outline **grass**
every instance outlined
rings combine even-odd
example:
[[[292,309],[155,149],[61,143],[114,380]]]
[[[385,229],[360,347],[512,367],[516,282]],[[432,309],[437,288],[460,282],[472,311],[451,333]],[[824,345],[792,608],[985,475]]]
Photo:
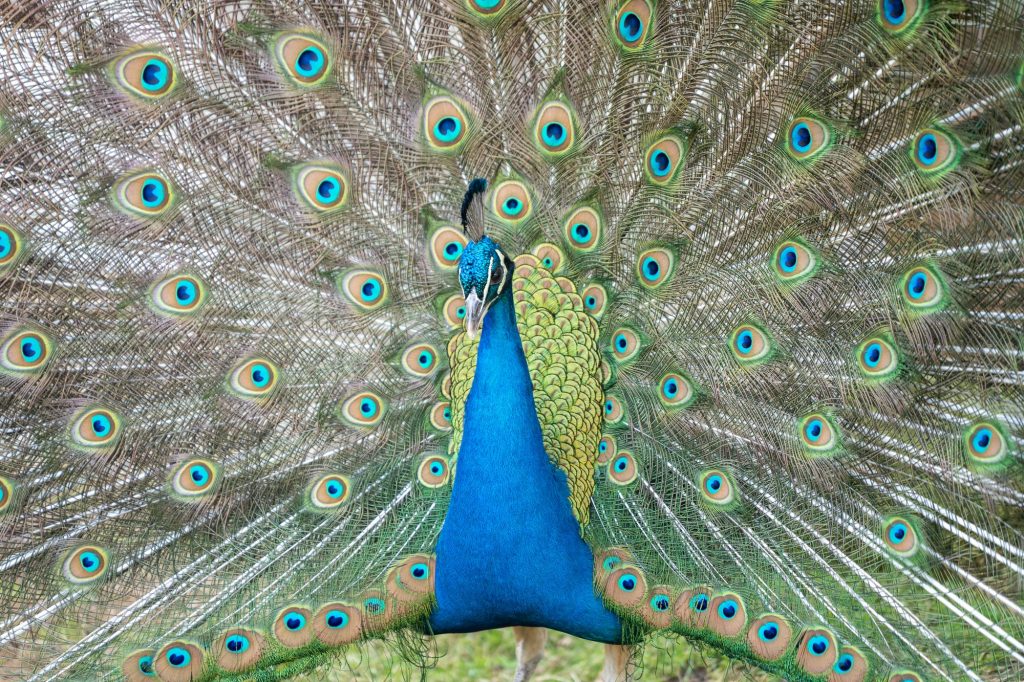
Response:
[[[463,681],[484,682],[511,682],[515,668],[515,641],[511,628],[466,635],[444,635],[437,638],[437,658],[434,665],[425,672],[427,682]],[[767,682],[777,679],[742,663],[733,662],[707,651],[697,649],[682,639],[655,637],[644,648],[635,679],[651,682],[722,682],[740,680]],[[371,642],[360,651],[351,651],[332,668],[316,671],[298,679],[307,682],[340,682],[380,680],[420,680],[420,671],[399,659],[393,648],[381,642]],[[594,682],[603,665],[604,646],[551,631],[543,659],[530,682]]]

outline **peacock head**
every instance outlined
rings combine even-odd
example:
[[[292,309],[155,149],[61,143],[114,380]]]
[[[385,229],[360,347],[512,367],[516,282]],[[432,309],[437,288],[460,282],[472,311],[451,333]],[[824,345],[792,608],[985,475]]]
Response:
[[[470,184],[465,195],[462,207],[462,224],[469,240],[463,251],[459,263],[459,276],[466,306],[465,325],[468,336],[474,337],[489,307],[509,290],[514,266],[511,260],[503,251],[498,243],[483,233],[482,197],[487,181],[475,178]]]

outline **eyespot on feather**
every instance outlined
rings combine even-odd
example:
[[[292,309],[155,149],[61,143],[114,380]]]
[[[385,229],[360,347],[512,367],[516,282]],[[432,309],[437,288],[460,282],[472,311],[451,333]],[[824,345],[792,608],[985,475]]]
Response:
[[[692,380],[684,374],[672,372],[662,377],[658,387],[658,398],[665,407],[672,410],[686,408],[696,400],[697,396]]]
[[[540,150],[549,156],[556,157],[562,156],[572,148],[575,138],[575,127],[572,111],[562,102],[554,101],[542,105],[537,114],[534,129],[535,140]]]
[[[337,165],[315,164],[309,164],[298,167],[295,171],[293,183],[295,193],[305,205],[319,213],[325,213],[343,208],[346,204],[349,197],[349,183],[346,171]]]
[[[147,171],[126,176],[117,182],[114,187],[114,196],[115,204],[124,212],[142,218],[153,218],[158,217],[167,211],[174,201],[175,197],[174,190],[169,180],[160,173]]]
[[[448,153],[458,153],[468,137],[469,127],[469,118],[463,105],[452,98],[447,96],[439,96],[427,102],[424,108],[423,121],[423,131],[429,147],[436,151]]]
[[[323,476],[316,480],[309,489],[308,498],[313,509],[319,511],[330,511],[338,508],[348,501],[351,491],[351,485],[348,478],[339,474],[331,473]]]
[[[823,413],[813,413],[802,418],[798,423],[799,434],[803,448],[808,455],[815,456],[828,455],[839,449],[840,442],[838,428],[830,417]]]
[[[730,638],[738,636],[746,626],[746,611],[743,601],[737,594],[726,592],[712,598],[709,611],[708,628],[720,636]]]
[[[604,403],[603,412],[605,422],[611,425],[615,425],[620,423],[624,420],[625,412],[619,397],[612,395],[606,395]]]
[[[302,606],[294,605],[282,609],[275,618],[273,626],[273,632],[276,639],[284,646],[288,648],[300,648],[310,643],[315,635],[313,625],[313,615],[310,609]]]
[[[782,283],[792,285],[806,280],[814,275],[818,268],[818,261],[814,252],[803,243],[791,239],[780,244],[775,250],[773,256],[773,270],[775,274]]]
[[[638,476],[638,468],[634,455],[630,452],[624,450],[620,450],[615,457],[610,461],[608,470],[609,480],[613,483],[621,486],[628,485],[636,480]]]
[[[645,600],[647,592],[647,585],[645,576],[639,567],[629,564],[621,564],[609,573],[604,585],[603,597],[616,605],[629,608],[639,607]]]
[[[4,477],[0,477],[0,515],[11,509],[17,492],[16,485],[13,480]]]
[[[775,614],[765,614],[753,622],[748,629],[747,636],[747,642],[754,655],[763,660],[773,661],[782,657],[788,649],[792,634],[792,629],[785,617]]]
[[[515,180],[507,180],[497,184],[492,193],[492,209],[495,215],[506,222],[517,223],[528,217],[532,209],[532,204],[528,190],[524,184]]]
[[[372,311],[383,305],[388,299],[389,292],[386,281],[381,274],[372,270],[362,269],[354,269],[343,273],[338,280],[338,288],[345,298],[360,311]]]
[[[752,324],[744,324],[736,328],[733,332],[730,339],[730,349],[733,355],[741,365],[754,365],[762,363],[768,359],[773,349],[770,337],[764,331]]]
[[[920,543],[918,533],[911,521],[903,517],[896,516],[888,519],[883,523],[882,537],[889,551],[896,555],[906,558],[912,557],[920,550]]]
[[[180,640],[176,640],[165,645],[159,650],[154,659],[154,667],[160,682],[190,682],[201,678],[203,668],[204,656],[203,650],[195,644]]]
[[[831,146],[832,136],[830,129],[824,122],[814,118],[805,116],[796,118],[790,123],[787,133],[787,151],[792,158],[801,161],[807,161],[820,155]]]
[[[899,355],[893,341],[887,335],[877,334],[866,339],[858,345],[856,352],[856,359],[858,368],[862,376],[866,379],[874,381],[886,381],[895,377],[899,369]]]
[[[906,305],[916,313],[928,313],[940,310],[945,306],[945,282],[938,270],[923,265],[912,268],[902,276],[900,288],[902,297]]]
[[[955,167],[959,161],[962,152],[959,142],[951,135],[941,130],[933,128],[929,128],[921,131],[914,137],[909,152],[915,165],[920,172],[927,176],[937,176],[942,175]]]
[[[654,13],[650,4],[644,0],[630,0],[622,5],[614,15],[612,21],[613,33],[619,45],[627,50],[635,50],[642,47],[650,31]]]
[[[201,280],[188,274],[175,274],[158,281],[150,291],[150,302],[156,312],[170,316],[185,316],[195,312],[206,302],[206,288]]]
[[[439,361],[438,351],[431,345],[426,343],[419,343],[411,346],[403,352],[401,360],[402,370],[414,377],[426,377],[432,375],[438,367]]]
[[[598,446],[597,464],[602,465],[609,464],[618,452],[616,438],[610,434],[604,434],[600,440]]]
[[[0,223],[0,276],[13,267],[20,257],[23,251],[23,243],[21,233],[9,225]]]
[[[647,148],[645,155],[645,176],[648,182],[657,186],[664,186],[676,179],[683,164],[686,146],[681,139],[673,135],[666,135],[656,141]]]
[[[553,243],[541,243],[534,248],[532,253],[537,257],[540,266],[554,274],[559,274],[565,261],[565,256],[561,249]]]
[[[424,486],[428,488],[440,488],[448,483],[450,472],[450,463],[448,459],[441,455],[429,455],[422,460],[417,469],[419,482]]]
[[[249,669],[256,665],[266,649],[266,642],[263,635],[253,630],[237,627],[226,630],[214,641],[211,651],[219,667],[229,672],[239,672]]]
[[[563,227],[565,241],[575,250],[582,252],[591,252],[599,245],[602,234],[602,222],[600,213],[596,209],[586,206],[582,206],[573,211],[566,220]]]
[[[275,364],[264,358],[257,357],[242,361],[236,365],[229,374],[227,384],[230,391],[234,394],[245,399],[256,400],[264,399],[270,396],[278,386],[280,376],[279,371]]]
[[[368,428],[378,425],[386,412],[387,406],[384,400],[375,393],[368,391],[363,391],[344,400],[338,410],[339,415],[345,423],[351,426]]]
[[[121,671],[126,682],[148,682],[155,678],[156,674],[154,668],[155,650],[149,649],[134,651],[123,660],[121,667]]]
[[[673,615],[672,611],[673,599],[671,588],[665,585],[652,587],[646,596],[646,600],[643,604],[642,611],[644,619],[648,624],[657,629],[664,629],[671,626]]]
[[[140,51],[127,54],[114,61],[112,68],[114,82],[125,92],[143,101],[155,101],[169,94],[177,86],[177,74],[173,62],[166,56],[158,52],[148,51]]]
[[[451,419],[451,404],[446,401],[435,404],[430,413],[430,423],[436,429],[442,431],[447,431],[452,428]]]
[[[95,545],[88,544],[79,546],[67,553],[62,563],[62,572],[66,580],[76,585],[88,585],[98,581],[104,577],[109,567],[109,559],[107,551]]]
[[[802,632],[796,641],[796,661],[800,668],[812,675],[824,675],[835,665],[837,658],[837,649],[835,637],[830,631],[823,628],[811,628]]]
[[[867,660],[859,650],[853,647],[846,646],[841,648],[835,664],[828,675],[828,682],[861,682],[867,677],[869,670],[869,665]]]
[[[704,500],[712,505],[720,507],[728,505],[736,500],[736,490],[727,474],[723,470],[713,469],[702,473],[699,478],[700,491]]]
[[[215,491],[220,481],[220,471],[214,463],[204,459],[196,458],[185,461],[174,470],[171,479],[172,490],[180,496],[187,498],[203,497]]]
[[[313,36],[297,33],[282,33],[276,38],[274,52],[278,67],[292,85],[302,88],[314,88],[324,84],[331,72],[331,55],[325,44]]]
[[[611,547],[594,554],[594,570],[595,582],[601,585],[612,571],[625,564],[629,564],[634,560],[632,555],[629,550],[623,547]]]
[[[610,350],[613,357],[620,365],[627,363],[635,358],[641,348],[641,340],[638,334],[630,328],[623,327],[616,330],[612,333],[610,345]]]
[[[464,297],[458,294],[454,294],[446,299],[443,306],[443,316],[446,323],[451,329],[458,329],[463,326],[466,314],[465,301]]]
[[[119,416],[112,410],[102,407],[93,407],[81,411],[72,419],[71,438],[73,445],[85,450],[99,450],[112,448],[120,438],[121,432],[121,421]]]
[[[637,259],[636,274],[641,285],[650,290],[661,286],[668,282],[673,273],[675,265],[675,255],[667,249],[661,248],[651,248],[642,252]]]
[[[467,7],[472,11],[478,14],[483,18],[493,18],[500,14],[507,4],[507,0],[465,0]]]
[[[1010,452],[1010,446],[1011,442],[1009,434],[1001,422],[991,419],[974,422],[963,431],[963,445],[970,459],[977,464],[988,465],[998,464],[1005,460]]]
[[[363,619],[360,609],[352,605],[339,602],[332,602],[321,607],[313,618],[313,627],[317,639],[328,646],[338,646],[356,641],[361,637],[363,629]]]
[[[900,34],[918,24],[924,14],[926,5],[925,0],[877,0],[877,19],[882,28],[894,34]]]
[[[453,270],[458,267],[458,263],[467,242],[466,236],[460,231],[450,226],[442,226],[432,233],[429,240],[429,251],[436,266],[444,270]]]
[[[596,319],[600,320],[606,308],[608,299],[607,292],[604,286],[598,283],[591,283],[584,288],[581,294],[585,309]]]
[[[55,345],[49,335],[37,329],[24,327],[12,331],[0,344],[0,368],[10,373],[21,376],[41,373],[51,360]]]
[[[684,626],[691,629],[706,629],[710,617],[711,595],[711,589],[705,586],[700,586],[683,590],[676,599],[674,610],[677,620]]]
[[[406,557],[399,562],[389,571],[388,585],[392,584],[400,591],[420,595],[428,595],[434,592],[435,564],[435,557],[425,554],[417,554]],[[401,595],[392,595],[398,597]]]

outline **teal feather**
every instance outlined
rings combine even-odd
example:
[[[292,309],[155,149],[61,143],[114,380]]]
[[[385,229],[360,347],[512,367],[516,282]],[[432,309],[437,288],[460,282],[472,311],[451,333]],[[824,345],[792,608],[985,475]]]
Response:
[[[1024,162],[1024,24],[1018,0],[859,0],[849,3],[645,0],[413,0],[409,2],[72,0],[5,4],[0,11],[0,657],[13,679],[284,679],[330,663],[339,651],[381,637],[414,666],[433,659],[432,628],[467,629],[465,595],[510,588],[488,611],[473,600],[471,625],[552,625],[611,642],[639,643],[652,632],[680,635],[790,680],[1019,680],[1024,673],[1024,375]],[[514,506],[541,496],[496,494],[488,510],[473,482],[509,464],[479,458],[488,424],[505,423],[478,401],[466,403],[455,335],[472,312],[458,264],[483,234],[547,288],[528,292],[509,281],[521,337],[543,349],[529,359],[536,411],[520,390],[514,434],[543,432],[548,460],[565,441],[600,443],[584,469],[547,470],[532,438],[532,467],[514,480],[545,482],[540,510]],[[587,412],[564,400],[592,359],[604,391]],[[461,564],[438,543],[446,522],[474,533]],[[589,521],[577,530],[560,500],[590,484]],[[557,523],[563,542],[537,554],[538,536]],[[481,176],[489,185],[462,207],[468,182]],[[565,587],[564,596],[527,581],[533,574]],[[469,575],[491,554],[510,565]],[[488,378],[500,377],[501,358],[489,357]],[[579,309],[556,319],[550,303]]]

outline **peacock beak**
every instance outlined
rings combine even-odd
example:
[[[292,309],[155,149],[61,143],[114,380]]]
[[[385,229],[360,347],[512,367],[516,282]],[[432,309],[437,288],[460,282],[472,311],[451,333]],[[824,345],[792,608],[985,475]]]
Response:
[[[473,339],[480,327],[485,311],[485,306],[484,301],[479,298],[474,290],[469,293],[465,299],[466,312],[465,319],[465,326],[467,335]]]

